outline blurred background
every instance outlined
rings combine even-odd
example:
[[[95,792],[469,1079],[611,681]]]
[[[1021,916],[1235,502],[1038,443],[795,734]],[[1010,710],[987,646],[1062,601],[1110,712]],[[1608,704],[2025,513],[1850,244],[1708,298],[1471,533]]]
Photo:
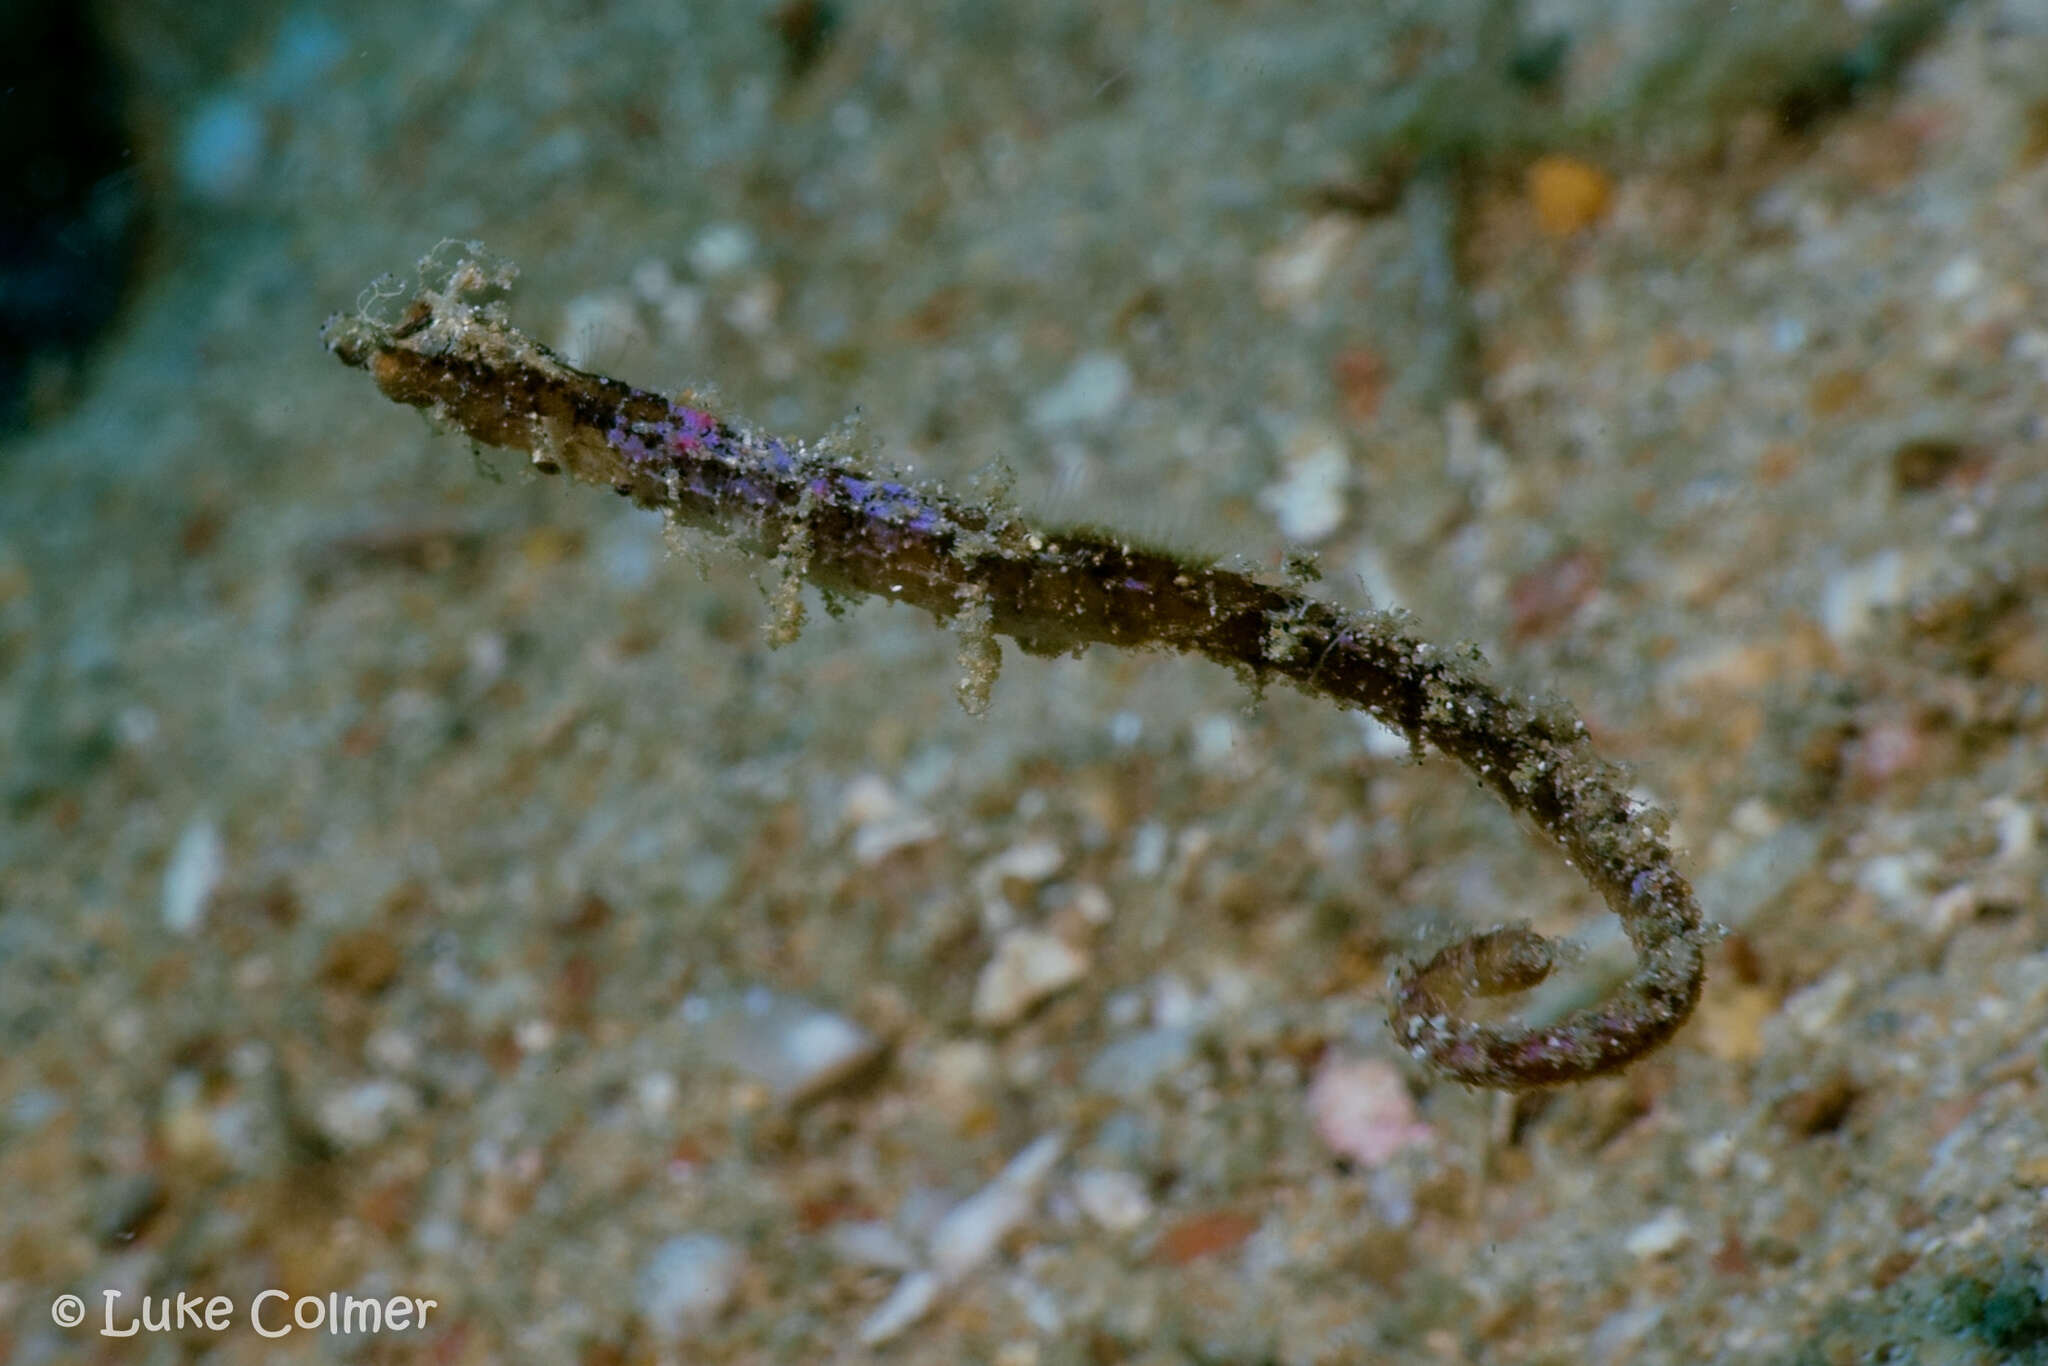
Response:
[[[1065,3],[125,3],[0,14],[0,1113],[0,1360],[53,1361],[1779,1362],[2048,1360],[2048,853],[2048,521],[2048,9],[2018,0]],[[519,263],[512,318],[577,363],[957,488],[997,486],[1042,521],[1084,521],[1413,614],[1431,639],[1476,642],[1512,687],[1572,704],[1672,830],[1722,939],[1700,1014],[1666,1051],[1620,1076],[1546,1096],[1481,1096],[1432,1079],[1381,1024],[1390,967],[1471,928],[1524,919],[1585,946],[1553,1009],[1609,981],[1615,929],[1569,870],[1456,769],[1353,717],[1169,656],[1009,657],[985,719],[955,705],[958,641],[907,610],[817,600],[795,645],[767,648],[772,570],[437,430],[323,353],[319,325],[452,237]],[[261,1293],[434,1301],[423,1326],[262,1336],[248,1315]],[[231,1324],[102,1336],[177,1293],[229,1298]]]

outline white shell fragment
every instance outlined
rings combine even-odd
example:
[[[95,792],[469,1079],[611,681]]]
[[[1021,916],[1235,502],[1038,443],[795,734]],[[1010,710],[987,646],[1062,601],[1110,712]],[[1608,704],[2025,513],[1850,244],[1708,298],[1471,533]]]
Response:
[[[1143,1029],[1125,1035],[1106,1045],[1089,1063],[1082,1079],[1086,1089],[1128,1100],[1140,1099],[1160,1080],[1188,1066],[1194,1057],[1196,1031],[1187,1025]]]
[[[1035,1140],[1008,1163],[996,1179],[946,1213],[932,1231],[930,1251],[934,1269],[949,1283],[986,1259],[1003,1237],[1027,1215],[1043,1180],[1062,1153],[1063,1137],[1050,1133]]]
[[[1672,1254],[1690,1241],[1693,1235],[1690,1222],[1684,1212],[1675,1208],[1666,1208],[1630,1231],[1623,1240],[1624,1249],[1639,1260],[1652,1260]]]
[[[1384,1165],[1403,1148],[1430,1143],[1433,1131],[1421,1122],[1398,1068],[1381,1059],[1346,1059],[1332,1055],[1320,1065],[1308,1091],[1308,1106],[1316,1133],[1330,1149],[1371,1169]]]
[[[903,1237],[888,1223],[878,1220],[855,1220],[834,1224],[827,1236],[834,1252],[840,1259],[852,1265],[907,1272],[916,1266],[917,1254]]]
[[[1322,542],[1338,530],[1348,515],[1346,489],[1350,476],[1350,458],[1344,439],[1334,427],[1320,423],[1305,423],[1288,439],[1281,478],[1258,493],[1259,505],[1269,512],[1285,538],[1302,545]]]
[[[929,1266],[908,1273],[861,1327],[858,1339],[871,1347],[886,1342],[923,1317],[946,1291],[987,1260],[1007,1235],[1029,1215],[1045,1179],[1064,1151],[1065,1136],[1052,1132],[1038,1138],[1018,1153],[990,1183],[952,1208],[935,1225],[929,1238]]]
[[[755,986],[741,992],[693,996],[684,1002],[680,1014],[691,1030],[691,1044],[711,1062],[736,1070],[765,1085],[780,1102],[798,1105],[823,1093],[874,1062],[882,1047],[881,1041],[856,1023],[802,999]]]
[[[1116,1169],[1093,1168],[1076,1173],[1073,1184],[1075,1201],[1086,1216],[1104,1230],[1116,1234],[1130,1233],[1151,1218],[1153,1204],[1144,1187],[1144,1183],[1133,1173]]]
[[[1000,1027],[1016,1022],[1040,1002],[1080,980],[1089,969],[1089,957],[1054,934],[1042,930],[1019,928],[1004,932],[977,982],[972,1009],[976,1022],[986,1027]]]
[[[688,250],[688,262],[693,271],[701,277],[716,278],[732,275],[746,268],[751,261],[755,248],[753,235],[745,225],[734,223],[719,223],[708,226],[700,233]]]
[[[884,779],[867,773],[849,783],[842,800],[841,823],[853,827],[852,852],[857,863],[864,867],[878,864],[897,851],[932,841],[941,831],[934,818],[903,803]]]
[[[161,912],[165,926],[175,934],[190,935],[199,930],[213,894],[225,873],[225,851],[218,829],[211,820],[203,816],[193,820],[183,832],[166,867],[163,880]]]
[[[1313,306],[1324,294],[1327,281],[1335,267],[1360,236],[1359,226],[1347,216],[1333,213],[1316,217],[1286,242],[1278,244],[1260,257],[1256,266],[1256,288],[1261,304],[1277,311],[1299,311]]]
[[[935,1303],[943,1287],[936,1274],[928,1270],[918,1270],[903,1277],[891,1293],[863,1324],[859,1332],[859,1340],[864,1346],[875,1346],[887,1342],[923,1317]]]
[[[1106,421],[1124,406],[1133,390],[1133,377],[1129,365],[1117,353],[1097,349],[1077,358],[1059,384],[1034,398],[1030,407],[1030,420],[1035,427],[1046,429]]]
[[[341,1148],[363,1148],[382,1141],[404,1122],[417,1114],[421,1107],[418,1095],[408,1085],[387,1079],[373,1079],[347,1087],[321,1099],[317,1109],[318,1124],[322,1134]]]
[[[1014,917],[1017,911],[1005,897],[1005,885],[1014,882],[1036,885],[1055,875],[1063,865],[1065,856],[1059,845],[1049,840],[1039,839],[1014,845],[984,862],[975,872],[973,882],[983,910],[985,928],[1005,927]]]
[[[653,1335],[673,1339],[690,1335],[711,1323],[729,1304],[737,1288],[743,1264],[741,1251],[726,1239],[711,1234],[691,1234],[672,1238],[659,1245],[641,1269],[636,1286],[636,1307]]]

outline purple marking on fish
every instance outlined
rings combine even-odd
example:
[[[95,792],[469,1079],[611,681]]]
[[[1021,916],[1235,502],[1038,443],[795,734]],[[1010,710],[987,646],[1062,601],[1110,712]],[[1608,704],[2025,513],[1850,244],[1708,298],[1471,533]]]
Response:
[[[1471,1042],[1461,1041],[1449,1046],[1442,1054],[1448,1067],[1468,1072],[1476,1070],[1483,1061],[1483,1056],[1479,1048]]]
[[[856,502],[865,504],[874,486],[871,482],[848,475],[842,475],[839,479],[842,490]]]
[[[916,490],[898,482],[889,481],[872,486],[871,493],[865,488],[855,496],[860,497],[863,512],[872,518],[899,522],[924,531],[933,530],[939,523],[940,512]]]
[[[630,463],[639,464],[654,458],[656,454],[637,433],[630,432],[622,425],[615,425],[606,434],[607,442]]]
[[[667,442],[683,450],[690,450],[704,446],[716,429],[716,422],[709,413],[682,405],[672,405],[670,409],[670,421],[663,426]]]

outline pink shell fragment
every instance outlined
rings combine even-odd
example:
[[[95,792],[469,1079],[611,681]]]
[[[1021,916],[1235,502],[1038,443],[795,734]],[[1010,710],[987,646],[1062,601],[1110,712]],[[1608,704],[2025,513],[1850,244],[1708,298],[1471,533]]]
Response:
[[[1320,1064],[1308,1090],[1307,1103],[1316,1133],[1333,1151],[1370,1169],[1382,1166],[1404,1147],[1429,1145],[1433,1131],[1418,1119],[1414,1103],[1398,1070],[1388,1062],[1375,1059],[1348,1059],[1332,1054]]]

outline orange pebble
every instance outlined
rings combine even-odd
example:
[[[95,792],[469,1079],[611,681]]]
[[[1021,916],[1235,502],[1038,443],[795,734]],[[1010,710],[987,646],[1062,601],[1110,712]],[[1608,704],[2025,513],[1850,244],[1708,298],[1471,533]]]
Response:
[[[1155,1259],[1174,1266],[1185,1265],[1196,1260],[1234,1250],[1257,1230],[1260,1221],[1246,1213],[1226,1210],[1193,1215],[1175,1224],[1162,1235],[1155,1250]]]
[[[1537,159],[1528,170],[1527,191],[1539,225],[1546,234],[1558,237],[1570,236],[1595,223],[1606,214],[1612,195],[1612,182],[1605,172],[1593,165],[1570,157],[1549,155]]]

